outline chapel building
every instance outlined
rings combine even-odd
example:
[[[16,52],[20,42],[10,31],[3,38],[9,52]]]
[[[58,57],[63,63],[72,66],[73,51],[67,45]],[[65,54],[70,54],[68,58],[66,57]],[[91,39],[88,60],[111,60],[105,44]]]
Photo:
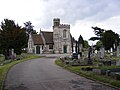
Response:
[[[60,24],[60,20],[59,18],[55,18],[54,20],[53,18],[53,32],[43,31],[41,31],[41,29],[39,34],[29,34],[28,45],[28,53],[42,54],[45,53],[57,53],[55,54],[64,53],[71,54],[73,50],[73,42],[74,42],[72,37],[70,33],[70,25],[66,24]]]

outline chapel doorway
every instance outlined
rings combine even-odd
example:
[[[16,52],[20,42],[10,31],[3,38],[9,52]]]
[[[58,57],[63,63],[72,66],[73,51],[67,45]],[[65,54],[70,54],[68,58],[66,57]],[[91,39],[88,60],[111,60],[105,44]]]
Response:
[[[65,54],[66,52],[67,54],[67,45],[64,45],[63,49]]]
[[[36,46],[36,54],[40,54],[40,46]]]

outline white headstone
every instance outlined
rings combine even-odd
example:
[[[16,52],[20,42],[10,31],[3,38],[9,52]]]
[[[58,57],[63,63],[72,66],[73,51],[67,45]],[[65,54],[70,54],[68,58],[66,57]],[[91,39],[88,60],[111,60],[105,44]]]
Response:
[[[78,54],[78,59],[80,59],[80,54]]]
[[[117,47],[117,51],[116,54],[117,52],[117,57],[119,57],[120,51],[120,47],[118,45]]]
[[[97,57],[100,58],[101,56],[100,51],[97,51]]]
[[[113,49],[111,47],[110,52],[110,54],[113,55]]]
[[[74,49],[76,49],[74,45],[73,49],[73,53],[76,53],[76,50]]]
[[[11,54],[14,55],[14,49],[12,49]]]
[[[100,58],[104,58],[105,50],[103,47],[101,49],[100,47],[100,51],[101,55]]]
[[[83,45],[81,43],[79,46],[79,52],[82,52]]]
[[[85,57],[88,57],[88,51],[85,52]]]
[[[118,61],[116,61],[116,66],[120,66],[120,60]]]

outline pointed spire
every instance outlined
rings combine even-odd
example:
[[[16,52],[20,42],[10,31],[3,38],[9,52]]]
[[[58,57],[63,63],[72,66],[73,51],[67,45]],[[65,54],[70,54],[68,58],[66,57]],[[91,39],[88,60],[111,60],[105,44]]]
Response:
[[[80,35],[78,39],[78,43],[81,44],[85,43],[84,42],[83,37]]]

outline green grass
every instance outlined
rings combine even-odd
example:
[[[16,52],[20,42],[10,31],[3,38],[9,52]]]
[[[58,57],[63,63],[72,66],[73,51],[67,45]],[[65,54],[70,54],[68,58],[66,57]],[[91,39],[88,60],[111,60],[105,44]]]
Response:
[[[120,68],[120,66],[116,66],[114,65],[112,66],[107,66],[95,67],[98,69],[105,70],[117,68]]]
[[[0,62],[4,61],[4,56],[0,55]]]
[[[90,67],[94,67],[92,66],[69,66],[65,65],[65,67],[63,63],[62,65],[62,62],[60,60],[56,60],[55,63],[60,66],[63,67],[63,68],[68,70],[79,75],[93,80],[101,82],[105,84],[106,84],[120,88],[120,81],[118,80],[116,80],[112,78],[108,77],[104,75],[98,75],[89,71],[82,71],[81,68]],[[105,68],[103,69],[112,68],[117,68],[115,66],[109,67],[105,66],[107,67],[102,67],[102,69]]]
[[[0,66],[0,90],[2,90],[4,81],[7,74],[10,69],[10,68],[19,63],[29,60],[36,58],[40,58],[40,56],[38,56],[30,54],[24,54],[25,56],[22,60],[14,61],[10,63],[6,64],[2,66]]]
[[[120,60],[120,57],[113,57],[110,59],[115,60]]]

